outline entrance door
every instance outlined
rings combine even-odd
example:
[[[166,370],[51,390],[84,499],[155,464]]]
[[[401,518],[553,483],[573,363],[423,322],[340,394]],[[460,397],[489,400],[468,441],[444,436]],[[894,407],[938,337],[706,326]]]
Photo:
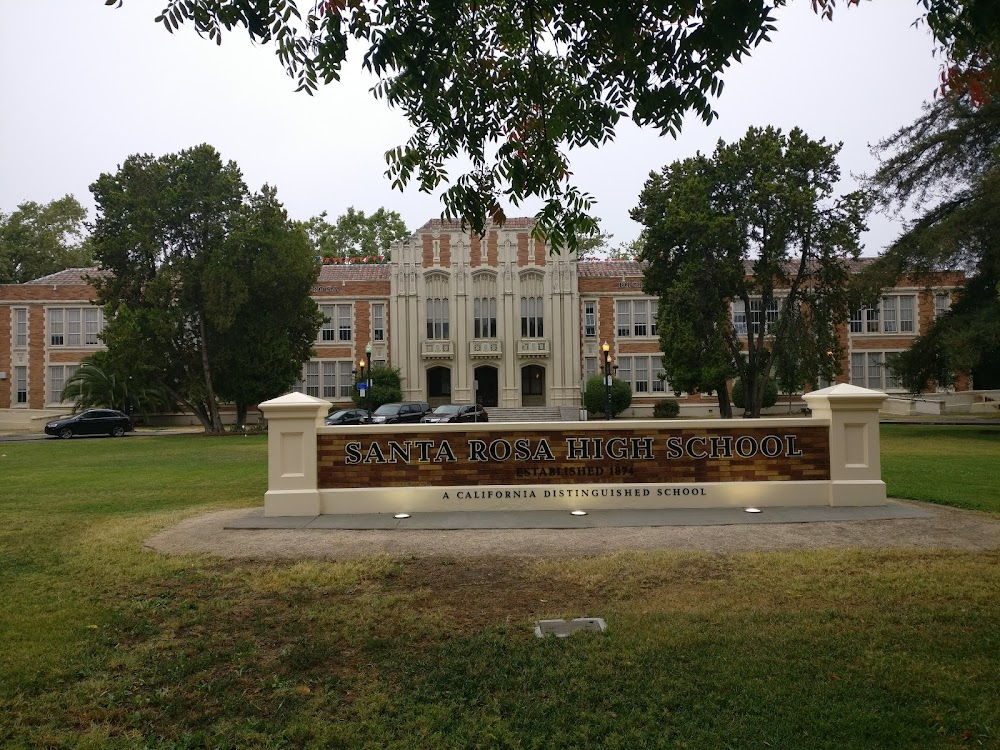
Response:
[[[478,384],[478,388],[475,395],[477,402],[485,407],[498,407],[498,372],[496,368],[491,366],[479,366],[474,371],[474,377]]]
[[[521,384],[522,406],[545,406],[545,369],[537,365],[527,365],[521,369]]]
[[[437,406],[451,402],[451,372],[450,368],[437,366],[429,369],[427,373],[428,402],[433,406]]]

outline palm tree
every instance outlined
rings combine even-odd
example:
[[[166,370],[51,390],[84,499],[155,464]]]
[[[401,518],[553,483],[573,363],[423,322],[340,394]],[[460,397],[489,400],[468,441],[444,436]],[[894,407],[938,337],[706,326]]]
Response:
[[[74,412],[90,408],[114,408],[130,414],[137,411],[145,415],[151,412],[172,410],[176,408],[176,401],[165,388],[154,386],[136,386],[129,375],[115,371],[109,364],[105,352],[99,352],[84,359],[77,371],[66,381],[62,393],[62,400],[72,402],[74,406]]]

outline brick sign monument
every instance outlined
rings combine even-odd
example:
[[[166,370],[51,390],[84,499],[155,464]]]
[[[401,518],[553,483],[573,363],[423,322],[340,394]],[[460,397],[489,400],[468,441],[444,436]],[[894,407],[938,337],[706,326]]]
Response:
[[[269,486],[265,498],[265,516],[310,516],[326,514],[524,510],[571,510],[885,504],[887,494],[880,475],[878,413],[886,394],[843,384],[804,395],[813,415],[809,418],[705,420],[632,420],[578,422],[455,424],[328,427],[322,422],[331,404],[326,401],[294,392],[260,405],[268,423]]]

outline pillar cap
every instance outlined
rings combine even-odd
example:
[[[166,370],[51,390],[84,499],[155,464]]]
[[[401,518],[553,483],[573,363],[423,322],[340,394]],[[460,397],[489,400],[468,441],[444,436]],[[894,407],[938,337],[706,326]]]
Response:
[[[291,392],[281,396],[261,403],[257,406],[265,416],[284,414],[314,414],[321,409],[328,409],[333,404],[326,400],[296,392]]]
[[[867,389],[844,383],[804,394],[802,398],[809,404],[815,400],[818,404],[824,400],[841,405],[849,405],[853,404],[860,405],[877,406],[882,404],[889,396],[884,392]]]

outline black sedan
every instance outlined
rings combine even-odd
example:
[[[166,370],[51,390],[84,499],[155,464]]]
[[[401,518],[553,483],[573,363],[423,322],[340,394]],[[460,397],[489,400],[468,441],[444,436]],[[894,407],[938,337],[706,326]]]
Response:
[[[123,412],[107,409],[91,409],[72,416],[60,417],[46,424],[44,431],[47,435],[57,436],[67,440],[75,435],[91,435],[106,434],[115,437],[120,437],[134,429],[130,419]]]
[[[447,404],[439,406],[431,413],[420,419],[424,423],[444,423],[489,422],[488,415],[484,407],[478,404]]]
[[[363,409],[346,409],[333,412],[326,417],[325,424],[330,426],[349,425],[360,425],[367,424],[369,420],[367,411]]]

